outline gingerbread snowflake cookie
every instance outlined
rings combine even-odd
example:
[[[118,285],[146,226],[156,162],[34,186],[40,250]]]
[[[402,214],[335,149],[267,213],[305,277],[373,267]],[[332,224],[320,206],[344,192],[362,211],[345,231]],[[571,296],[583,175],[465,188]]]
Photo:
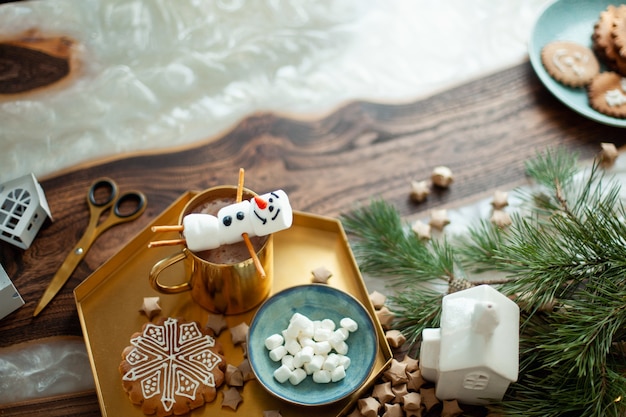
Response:
[[[595,76],[588,88],[588,94],[590,106],[597,111],[609,116],[619,118],[626,118],[626,79],[619,74],[614,72],[604,72]]]
[[[541,52],[541,58],[543,65],[550,76],[562,84],[572,87],[581,87],[589,84],[594,76],[600,72],[600,67],[599,62],[594,53],[590,48],[574,42],[566,41],[554,41],[545,45]]]
[[[143,413],[147,415],[155,414],[159,417],[185,414],[194,409],[214,400],[217,394],[217,389],[224,383],[226,364],[221,345],[215,340],[210,330],[203,330],[197,322],[189,322],[172,318],[164,318],[155,323],[146,323],[141,331],[132,335],[128,346],[122,352],[122,361],[119,367],[122,378],[122,384],[132,403],[141,406]]]

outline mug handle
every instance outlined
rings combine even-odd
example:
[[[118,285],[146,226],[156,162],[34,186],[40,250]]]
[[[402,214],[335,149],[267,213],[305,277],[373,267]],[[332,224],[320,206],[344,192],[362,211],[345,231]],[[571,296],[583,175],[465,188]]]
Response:
[[[184,252],[179,252],[169,256],[158,261],[152,268],[149,275],[149,280],[152,287],[159,292],[167,294],[174,294],[190,290],[191,286],[189,281],[179,284],[170,286],[168,285],[161,284],[158,280],[159,275],[162,271],[176,263],[185,259],[187,254]]]

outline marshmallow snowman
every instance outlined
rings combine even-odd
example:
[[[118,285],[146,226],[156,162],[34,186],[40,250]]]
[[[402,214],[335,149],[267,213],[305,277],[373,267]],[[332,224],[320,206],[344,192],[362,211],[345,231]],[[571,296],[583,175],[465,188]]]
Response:
[[[213,249],[225,244],[231,244],[243,240],[242,234],[246,233],[250,237],[267,235],[290,227],[293,219],[293,212],[287,194],[282,190],[277,190],[241,202],[226,206],[219,210],[216,216],[195,213],[187,215],[183,218],[184,235],[187,247],[192,251],[200,251]]]

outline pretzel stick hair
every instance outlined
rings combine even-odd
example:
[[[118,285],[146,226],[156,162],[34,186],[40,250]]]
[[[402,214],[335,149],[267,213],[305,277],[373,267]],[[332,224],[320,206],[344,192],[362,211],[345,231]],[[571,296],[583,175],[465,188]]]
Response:
[[[237,189],[236,198],[236,203],[240,203],[243,199],[243,194],[244,178],[245,172],[243,168],[240,168],[239,173]]]
[[[262,278],[266,278],[266,273],[259,259],[247,233],[243,233],[242,236],[244,242],[248,250],[253,261],[258,274]],[[236,201],[237,203],[241,202],[243,198],[243,194],[244,174],[245,172],[243,168],[240,168],[239,173],[238,185],[237,190]]]

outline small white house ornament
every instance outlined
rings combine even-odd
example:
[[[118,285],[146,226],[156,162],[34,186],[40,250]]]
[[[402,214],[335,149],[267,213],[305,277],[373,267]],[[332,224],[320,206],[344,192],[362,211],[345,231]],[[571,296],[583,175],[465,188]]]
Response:
[[[52,218],[48,204],[43,190],[32,173],[0,185],[0,239],[8,242],[23,249],[28,249],[47,217]]]
[[[441,400],[455,400],[468,404],[485,404],[491,401],[502,399],[510,383],[517,381],[519,366],[519,308],[516,303],[488,285],[481,285],[447,295],[443,298],[440,328],[424,329],[419,361],[422,377],[436,383],[436,396]]]

